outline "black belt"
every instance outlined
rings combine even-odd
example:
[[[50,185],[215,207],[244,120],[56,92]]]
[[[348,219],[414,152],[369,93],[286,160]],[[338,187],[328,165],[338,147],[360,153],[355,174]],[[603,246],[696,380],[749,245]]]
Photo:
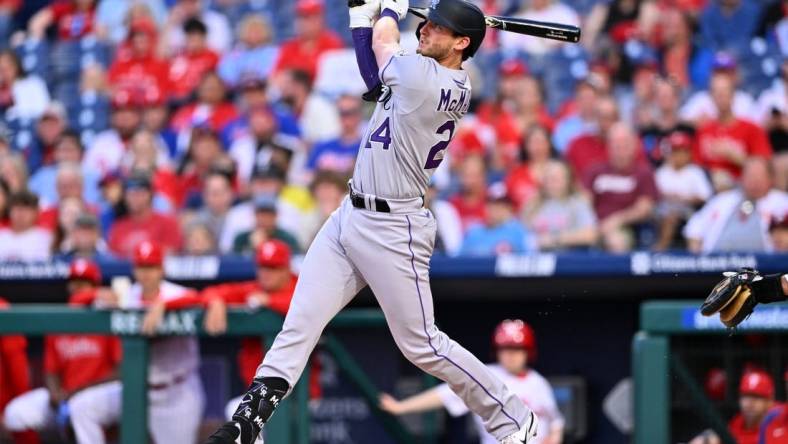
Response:
[[[364,209],[368,209],[366,205],[364,196],[357,193],[351,189],[350,192],[350,198],[352,205],[356,208]],[[375,203],[375,211],[380,212],[391,213],[390,208],[387,201],[383,199],[377,197],[374,199]]]

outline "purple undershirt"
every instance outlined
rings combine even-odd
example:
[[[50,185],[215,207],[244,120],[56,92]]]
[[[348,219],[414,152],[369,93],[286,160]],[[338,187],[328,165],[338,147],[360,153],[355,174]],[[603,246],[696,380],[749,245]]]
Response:
[[[361,75],[368,89],[371,90],[376,87],[380,80],[378,77],[378,67],[375,55],[372,49],[372,38],[373,32],[372,28],[355,28],[351,30],[355,51],[357,61]],[[381,18],[387,16],[392,18],[398,22],[398,15],[393,11],[389,9],[385,9],[380,15]]]

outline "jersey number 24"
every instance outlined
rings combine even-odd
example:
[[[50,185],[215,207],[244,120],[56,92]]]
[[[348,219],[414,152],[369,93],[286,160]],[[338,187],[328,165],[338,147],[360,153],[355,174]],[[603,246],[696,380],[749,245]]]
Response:
[[[424,169],[433,169],[438,167],[443,160],[443,156],[438,157],[448,146],[454,135],[456,123],[454,120],[449,120],[442,125],[437,129],[436,134],[442,135],[448,132],[448,138],[433,145],[428,154]],[[372,142],[376,142],[381,143],[384,150],[388,150],[392,140],[389,124],[389,118],[386,118],[380,126],[376,130],[372,132],[364,148],[372,148]]]

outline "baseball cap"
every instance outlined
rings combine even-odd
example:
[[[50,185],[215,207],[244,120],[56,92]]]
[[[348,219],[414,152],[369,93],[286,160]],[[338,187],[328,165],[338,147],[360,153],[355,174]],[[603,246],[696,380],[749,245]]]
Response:
[[[681,131],[675,131],[669,135],[668,140],[669,145],[672,150],[683,149],[692,149],[692,140],[690,136],[685,132]]]
[[[743,374],[740,383],[739,392],[742,396],[747,395],[756,396],[770,399],[774,398],[775,392],[774,382],[769,374],[759,370],[751,370]]]
[[[299,15],[314,15],[323,13],[324,6],[322,0],[299,0],[296,4],[296,13]]]
[[[99,222],[96,216],[90,213],[83,213],[78,216],[75,221],[75,228],[98,228]]]
[[[281,181],[285,181],[286,175],[284,171],[280,168],[273,165],[268,165],[268,166],[257,168],[253,171],[252,179],[273,179]]]
[[[713,71],[731,71],[737,69],[737,61],[733,56],[726,52],[721,51],[716,53],[713,62]]]
[[[160,267],[163,262],[163,252],[160,246],[150,241],[143,241],[134,249],[133,256],[133,266],[151,266]]]
[[[105,173],[101,178],[98,185],[102,187],[114,182],[121,181],[122,177],[121,173],[117,170],[110,170]]]
[[[769,230],[782,229],[788,229],[788,213],[786,213],[781,216],[776,216],[772,218],[770,223]],[[785,374],[788,375],[788,372]]]
[[[501,63],[499,70],[501,77],[516,76],[524,76],[529,74],[528,68],[522,60],[516,59],[510,59]]]
[[[132,189],[137,189],[142,188],[150,190],[152,186],[150,177],[146,174],[139,173],[135,173],[128,177],[125,182],[125,186],[127,190]]]
[[[488,189],[487,196],[487,201],[489,202],[512,203],[509,195],[505,185],[503,182],[496,182],[491,185]]]
[[[255,197],[253,203],[255,211],[265,211],[276,212],[277,202],[276,196],[271,195],[267,194],[263,194]]]
[[[257,250],[256,259],[257,265],[261,267],[280,267],[289,266],[290,262],[290,249],[288,245],[282,241],[277,239],[271,239],[260,244]]]
[[[112,103],[111,103],[113,110],[127,109],[140,108],[144,103],[144,99],[137,91],[129,89],[120,89],[112,97]]]
[[[132,38],[135,34],[140,33],[146,34],[150,36],[155,36],[158,32],[157,28],[155,23],[149,19],[145,18],[140,18],[133,21],[129,26],[128,38]]]
[[[69,269],[68,280],[85,280],[90,281],[97,285],[101,285],[101,275],[100,270],[97,264],[89,259],[80,258],[71,262]]]
[[[238,89],[242,91],[247,91],[265,89],[267,85],[267,83],[265,79],[257,75],[250,75],[243,75],[238,84]]]

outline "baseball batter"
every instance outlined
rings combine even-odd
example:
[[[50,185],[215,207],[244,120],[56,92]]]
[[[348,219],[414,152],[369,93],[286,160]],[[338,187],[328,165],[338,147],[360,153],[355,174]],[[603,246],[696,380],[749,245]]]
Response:
[[[283,397],[291,392],[326,324],[367,285],[372,289],[385,315],[397,346],[414,365],[446,382],[470,409],[481,417],[487,431],[503,444],[520,444],[529,441],[537,432],[537,418],[484,364],[436,328],[428,272],[436,231],[436,221],[430,211],[424,208],[424,198],[430,178],[442,160],[460,119],[468,110],[472,93],[468,73],[462,69],[462,61],[473,55],[483,40],[486,26],[483,12],[476,6],[464,0],[433,0],[427,18],[416,31],[419,38],[418,54],[407,55],[400,49],[398,23],[408,12],[408,0],[357,0],[358,6],[350,8],[350,20],[359,68],[370,90],[381,84],[381,95],[360,149],[348,196],[320,230],[304,260],[292,303],[283,327],[231,421],[209,438],[209,444],[251,444]]]
[[[528,365],[536,359],[536,340],[534,332],[529,325],[521,320],[505,320],[497,326],[493,335],[493,345],[496,351],[497,363],[488,365],[489,369],[506,384],[508,388],[539,416],[541,425],[534,441],[535,444],[561,444],[563,438],[564,418],[558,409],[553,390],[546,379]],[[393,414],[398,415],[434,410],[443,407],[453,416],[460,416],[468,413],[468,408],[448,385],[444,384],[400,401],[386,394],[381,395],[381,408]],[[474,414],[474,421],[482,444],[497,444],[497,440],[485,430],[481,418]]]

